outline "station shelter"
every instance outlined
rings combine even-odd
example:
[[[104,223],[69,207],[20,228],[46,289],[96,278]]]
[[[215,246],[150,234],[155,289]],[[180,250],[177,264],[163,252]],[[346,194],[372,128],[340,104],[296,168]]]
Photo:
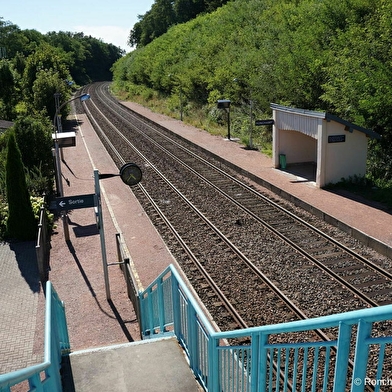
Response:
[[[366,173],[367,150],[369,137],[379,139],[380,135],[375,132],[351,123],[332,114],[288,107],[275,104],[271,104],[274,122],[273,129],[273,162],[275,168],[288,169],[297,166],[314,166],[314,180],[317,187],[322,187],[354,176],[363,177]]]

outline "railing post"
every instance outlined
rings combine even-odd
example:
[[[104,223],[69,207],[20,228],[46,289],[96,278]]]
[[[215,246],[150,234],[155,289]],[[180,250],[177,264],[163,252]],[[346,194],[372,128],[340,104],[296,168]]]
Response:
[[[49,360],[51,364],[46,371],[47,377],[52,380],[50,384],[54,390],[62,391],[60,371],[62,355],[68,353],[70,348],[69,339],[65,315],[65,311],[63,303],[59,298],[50,281],[48,281],[46,285],[46,296],[50,298],[50,300],[47,304],[47,321],[49,321],[51,326],[47,332],[48,334],[46,342],[49,342],[50,346],[49,351],[45,355]]]
[[[364,391],[365,387],[365,382],[368,359],[369,351],[369,346],[365,341],[370,337],[372,328],[372,323],[367,322],[360,320],[358,324],[357,336],[355,352],[354,363],[353,375],[351,389],[352,392],[360,392]]]
[[[219,353],[218,347],[219,345],[219,341],[215,336],[210,335],[208,341],[208,372],[207,385],[208,391],[220,391],[220,378]]]
[[[352,327],[340,321],[339,325],[339,329],[337,345],[337,355],[335,367],[334,382],[333,388],[333,392],[344,392],[346,383],[349,359],[351,332]]]
[[[264,333],[252,335],[251,350],[251,392],[258,391],[262,392],[266,390],[267,380],[267,362],[268,360],[266,344],[268,343],[268,335]]]
[[[147,301],[147,309],[146,313],[148,320],[148,324],[149,324],[147,328],[149,331],[150,336],[151,338],[154,332],[154,309],[153,296],[154,294],[152,290],[148,290],[148,295],[146,299]],[[148,316],[147,314],[148,312]]]
[[[196,319],[197,315],[191,303],[188,301],[187,311],[188,325],[188,335],[187,340],[188,338],[189,356],[190,366],[194,373],[198,375],[198,356],[199,358],[198,339],[197,326]]]
[[[145,299],[143,295],[141,293],[138,298],[139,298],[139,302],[140,318],[140,334],[143,338],[146,328],[146,312]]]
[[[165,331],[166,312],[165,311],[164,291],[163,289],[164,281],[163,276],[160,280],[157,291],[158,297],[158,307],[157,311],[158,313],[159,327],[160,333],[164,333]]]
[[[172,296],[173,318],[174,330],[174,334],[178,337],[182,337],[181,322],[180,301],[179,288],[178,290],[179,283],[174,274],[171,271],[171,276]]]
[[[48,241],[48,227],[46,213],[45,208],[41,206],[39,216],[38,233],[37,237],[36,254],[37,260],[40,279],[42,286],[45,292],[45,285],[48,279],[49,261],[49,253],[50,241]]]

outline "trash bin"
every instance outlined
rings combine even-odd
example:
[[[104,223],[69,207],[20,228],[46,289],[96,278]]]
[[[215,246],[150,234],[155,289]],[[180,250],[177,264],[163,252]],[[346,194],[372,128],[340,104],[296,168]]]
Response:
[[[284,154],[280,154],[279,157],[280,168],[282,169],[286,169],[286,155]]]

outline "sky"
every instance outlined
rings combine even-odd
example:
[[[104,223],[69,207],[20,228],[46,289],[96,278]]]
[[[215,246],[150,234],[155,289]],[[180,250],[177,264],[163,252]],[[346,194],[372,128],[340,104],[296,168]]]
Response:
[[[62,31],[80,33],[100,39],[106,43],[110,43],[129,52],[131,48],[127,44],[130,31],[138,20],[138,15],[143,15],[150,10],[155,0],[72,0],[61,1],[57,0],[0,0],[0,16],[3,22],[8,21],[17,26],[22,30],[29,29],[34,29],[44,34],[51,31],[57,32]]]

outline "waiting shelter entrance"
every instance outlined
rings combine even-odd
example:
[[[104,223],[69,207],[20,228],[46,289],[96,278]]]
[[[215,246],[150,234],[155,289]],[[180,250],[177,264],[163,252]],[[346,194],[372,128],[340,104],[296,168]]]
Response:
[[[380,135],[375,132],[351,123],[329,113],[312,111],[271,104],[274,122],[273,131],[273,157],[274,167],[291,170],[299,175],[303,172],[315,182],[317,187],[322,187],[330,183],[337,183],[343,178],[347,178],[355,176],[363,177],[366,173],[366,168],[368,137],[380,139]]]

